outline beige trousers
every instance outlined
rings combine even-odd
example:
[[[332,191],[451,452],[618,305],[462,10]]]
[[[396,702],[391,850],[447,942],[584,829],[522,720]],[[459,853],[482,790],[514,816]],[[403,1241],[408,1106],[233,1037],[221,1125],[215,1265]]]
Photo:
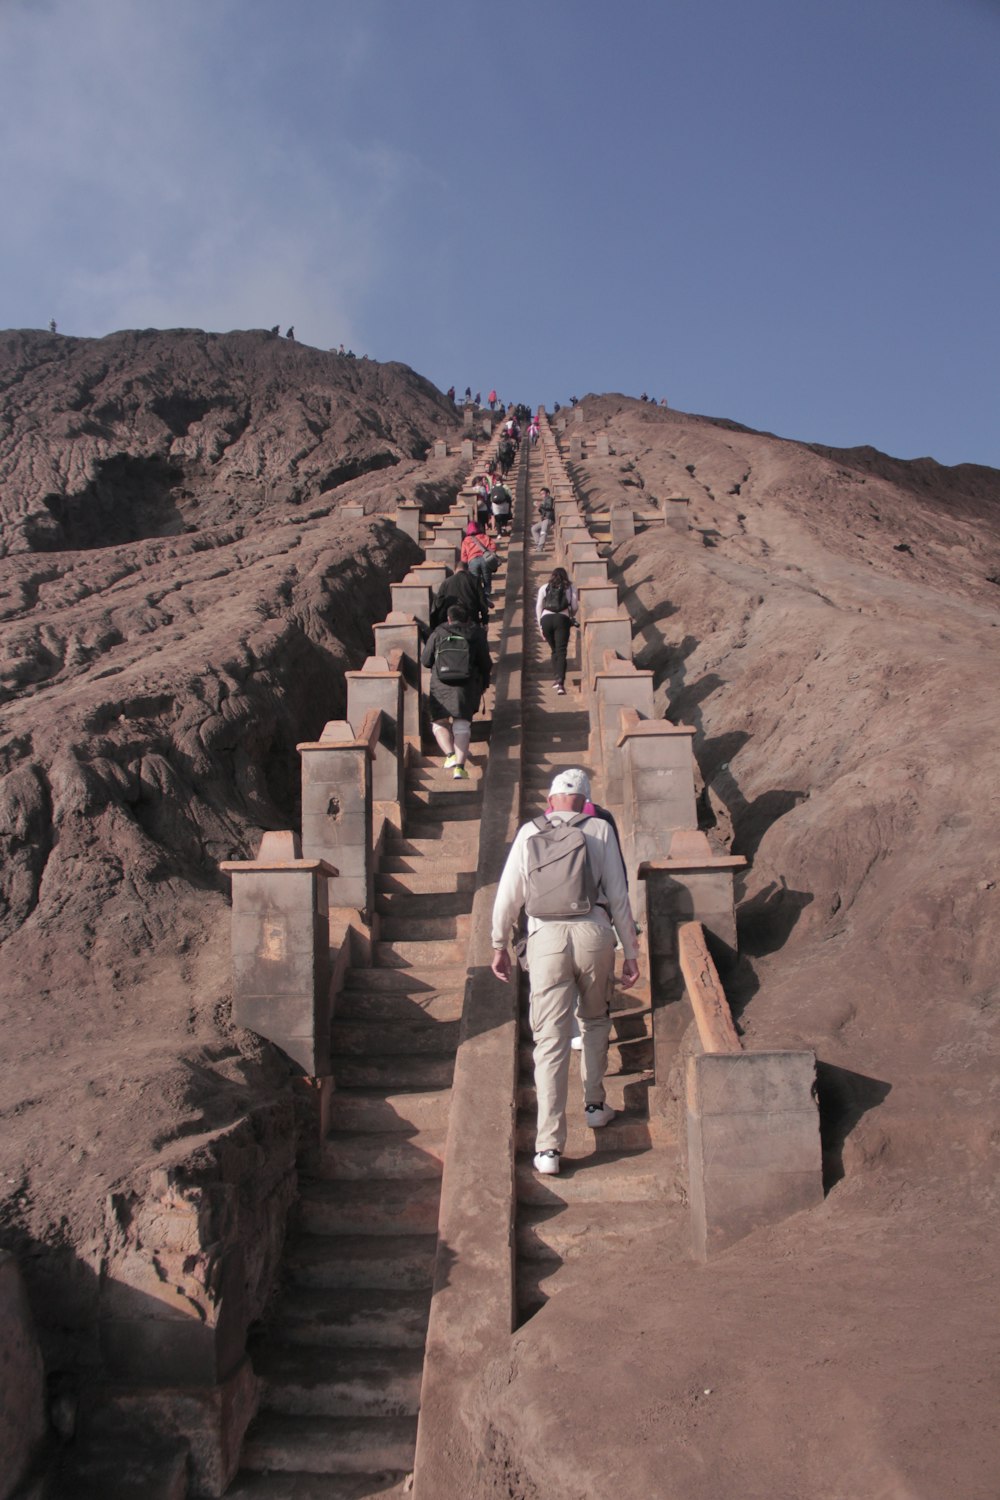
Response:
[[[603,1082],[607,1061],[615,956],[614,932],[608,924],[579,919],[565,922],[546,921],[528,938],[527,953],[530,984],[530,1020],[534,1041],[534,1067],[538,1114],[535,1151],[564,1149],[566,1138],[566,1112],[574,1005],[578,1005],[582,1041],[581,1062],[584,1104],[601,1104],[606,1100]]]

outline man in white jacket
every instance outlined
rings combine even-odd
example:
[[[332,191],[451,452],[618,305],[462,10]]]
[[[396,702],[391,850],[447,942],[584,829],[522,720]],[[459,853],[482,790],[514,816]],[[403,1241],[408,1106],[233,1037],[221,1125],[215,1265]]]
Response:
[[[598,901],[584,915],[554,918],[528,917],[527,958],[531,992],[530,1019],[534,1041],[534,1063],[538,1113],[534,1167],[541,1173],[557,1175],[566,1138],[566,1110],[574,1007],[578,1007],[582,1039],[581,1062],[585,1123],[595,1129],[608,1125],[615,1111],[606,1104],[604,1084],[610,1031],[610,1005],[614,982],[616,931],[624,953],[620,987],[629,989],[639,978],[637,934],[628,896],[626,875],[618,844],[609,823],[592,816],[580,825],[586,844],[587,863]],[[506,983],[512,974],[508,942],[528,892],[528,842],[540,832],[533,821],[521,826],[511,847],[497,891],[492,918],[493,973]],[[551,821],[567,822],[581,813],[591,791],[585,771],[571,768],[556,775],[550,790]]]

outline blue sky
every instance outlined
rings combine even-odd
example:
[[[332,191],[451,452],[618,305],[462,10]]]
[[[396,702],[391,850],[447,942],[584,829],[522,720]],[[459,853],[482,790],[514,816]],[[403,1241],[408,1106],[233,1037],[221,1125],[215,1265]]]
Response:
[[[0,0],[0,327],[44,326],[54,316],[62,332],[95,336],[126,326],[257,327],[293,323],[304,342],[406,361],[436,382],[548,405],[588,391],[647,392],[683,409],[717,415],[801,439],[1000,466],[1000,86],[1000,0],[510,0],[495,6],[440,0]]]

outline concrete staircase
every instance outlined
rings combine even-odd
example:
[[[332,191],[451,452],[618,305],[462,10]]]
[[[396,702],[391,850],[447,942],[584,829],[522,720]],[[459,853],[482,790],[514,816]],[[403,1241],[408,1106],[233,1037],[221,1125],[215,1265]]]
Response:
[[[241,1472],[227,1494],[234,1500],[387,1500],[410,1493],[453,1075],[468,972],[468,949],[489,723],[474,725],[472,775],[456,783],[437,754],[412,754],[407,768],[405,831],[389,833],[376,878],[377,925],[370,967],[351,969],[339,996],[331,1036],[333,1092],[329,1132],[300,1159],[301,1198],[271,1316],[251,1352],[263,1386],[261,1409],[245,1440]],[[515,1167],[516,1315],[522,1323],[563,1286],[576,1287],[590,1257],[665,1228],[669,1175],[646,1105],[652,1065],[651,1014],[646,980],[638,990],[616,995],[607,1092],[620,1116],[601,1132],[584,1126],[577,1056],[573,1053],[569,1136],[560,1177],[543,1179],[533,1172],[535,1102],[526,988],[522,1000]],[[542,811],[551,779],[560,767],[588,763],[588,712],[577,675],[569,674],[565,698],[551,688],[547,648],[533,625],[533,593],[553,566],[552,551],[528,556],[522,689],[523,741],[522,817]],[[495,576],[491,644],[496,653],[504,604],[505,564]]]
[[[241,1471],[227,1493],[234,1500],[388,1500],[410,1493],[425,1340],[433,1279],[449,1099],[466,982],[469,915],[474,893],[484,761],[488,752],[488,721],[476,721],[469,780],[455,782],[438,755],[412,754],[407,767],[405,832],[389,831],[376,878],[377,937],[372,946],[372,966],[348,970],[330,1031],[334,1091],[330,1128],[324,1140],[300,1158],[300,1204],[286,1249],[283,1280],[268,1321],[250,1352],[264,1387],[260,1411],[245,1440]],[[504,567],[494,577],[494,620],[502,615]]]
[[[662,1233],[667,1210],[666,1173],[650,1121],[647,1097],[652,1075],[652,1020],[648,975],[633,990],[615,993],[606,1092],[617,1118],[597,1132],[584,1124],[578,1053],[572,1053],[566,1147],[559,1177],[539,1177],[532,1168],[536,1112],[526,981],[522,995],[517,1127],[516,1197],[517,1312],[523,1323],[558,1291],[562,1266],[584,1269],[587,1258],[605,1256],[609,1240],[626,1243],[642,1234]],[[577,632],[571,639],[565,697],[555,694],[547,647],[534,622],[534,598],[556,562],[551,543],[543,553],[533,548],[526,527],[525,654],[523,689],[523,817],[543,812],[550,783],[561,767],[580,765],[591,773],[595,801],[600,802],[601,789],[588,753],[589,720],[578,672],[572,668]]]

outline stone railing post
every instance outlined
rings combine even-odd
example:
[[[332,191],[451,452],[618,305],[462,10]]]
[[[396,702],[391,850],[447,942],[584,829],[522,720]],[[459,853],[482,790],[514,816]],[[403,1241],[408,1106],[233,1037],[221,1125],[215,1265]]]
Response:
[[[379,714],[370,713],[356,734],[347,721],[329,721],[318,742],[306,742],[296,746],[302,757],[302,851],[307,858],[325,860],[334,865],[338,873],[328,879],[329,906],[347,908],[360,912],[365,923],[370,922],[373,906],[374,874],[372,771],[379,726]]]
[[[617,586],[609,582],[583,584],[578,586],[580,601],[580,622],[585,622],[599,612],[618,613],[619,598]]]
[[[668,844],[665,836],[682,829],[694,829],[697,824],[693,747],[694,728],[675,725],[664,720],[641,719],[635,710],[621,709],[619,715],[620,730],[618,743],[623,765],[623,839],[630,879],[634,879],[641,864],[657,858]]]
[[[736,952],[736,924],[733,878],[747,863],[743,857],[714,854],[705,835],[695,829],[673,833],[667,856],[640,863],[637,878],[645,883],[647,937],[651,984],[654,1000],[654,1070],[658,1082],[650,1091],[650,1110],[665,1115],[671,1107],[666,1082],[690,1016],[682,1003],[685,991],[679,963],[677,930],[683,922],[698,921],[705,928],[719,957],[732,962]]]
[[[403,827],[405,748],[402,726],[403,704],[403,678],[398,666],[394,670],[385,658],[375,656],[367,659],[362,669],[345,673],[347,688],[347,719],[354,726],[359,726],[370,711],[377,711],[381,717],[372,771],[372,795],[375,806],[373,821],[387,821],[401,832]],[[380,843],[380,830],[373,827],[373,839],[376,849]]]
[[[396,510],[395,523],[398,529],[405,533],[413,542],[419,544],[419,535],[422,510],[420,506],[413,502],[400,502]]]
[[[390,588],[393,614],[401,614],[422,622],[425,626],[429,626],[431,599],[431,589],[426,579],[411,570],[401,582],[391,583]]]
[[[607,663],[608,653],[625,662],[630,662],[632,654],[632,629],[630,616],[622,609],[595,611],[586,617],[581,627],[582,636],[583,690],[588,704],[592,701],[596,692],[596,679]]]
[[[653,714],[653,671],[636,669],[631,662],[610,660],[610,653],[606,653],[604,667],[595,675],[591,719],[595,753],[599,750],[599,762],[603,768],[603,783],[606,800],[615,808],[622,808],[624,796],[624,778],[622,753],[619,742],[621,708],[632,708],[643,718],[651,718]]]
[[[421,740],[421,671],[419,663],[420,649],[419,629],[415,619],[408,614],[392,612],[386,619],[373,627],[377,655],[387,660],[392,670],[398,670],[402,678],[402,731],[406,743],[419,747]]]
[[[622,542],[634,538],[636,533],[634,513],[630,506],[622,504],[617,504],[611,507],[610,516],[610,541],[612,549],[616,548]]]
[[[265,833],[255,861],[224,861],[219,867],[232,877],[233,1022],[274,1042],[309,1078],[329,1072],[330,1022],[330,950],[328,882],[338,870],[322,858],[303,858],[298,838],[291,832]]]

